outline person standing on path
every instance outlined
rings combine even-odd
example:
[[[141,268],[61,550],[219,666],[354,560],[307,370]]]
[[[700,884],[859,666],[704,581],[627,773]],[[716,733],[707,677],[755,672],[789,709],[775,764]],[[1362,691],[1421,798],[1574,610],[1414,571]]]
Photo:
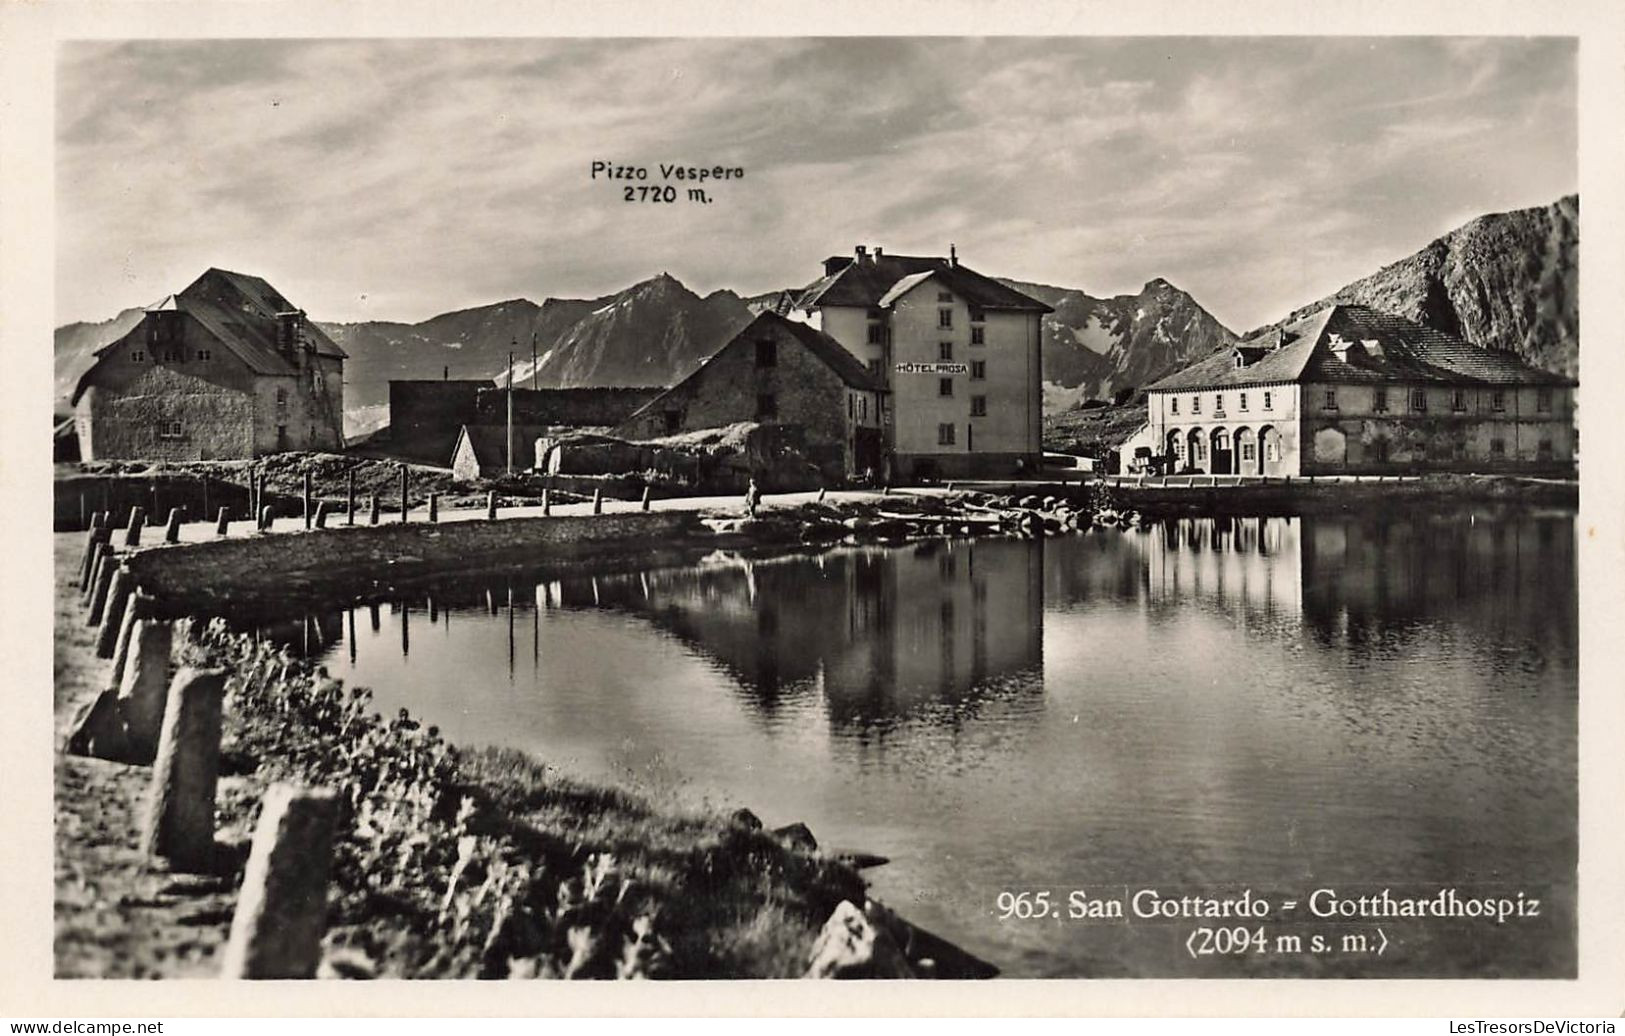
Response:
[[[761,495],[759,488],[753,476],[749,480],[745,496],[745,504],[748,515],[753,519],[757,516]]]

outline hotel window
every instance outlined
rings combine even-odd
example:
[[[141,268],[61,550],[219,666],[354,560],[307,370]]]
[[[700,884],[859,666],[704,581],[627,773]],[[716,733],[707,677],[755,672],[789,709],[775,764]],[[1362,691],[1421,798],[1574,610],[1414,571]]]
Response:
[[[951,292],[938,292],[938,303],[950,303],[954,301],[953,296]]]
[[[970,363],[970,376],[972,380],[985,380],[986,376],[986,361],[978,360],[972,360]]]
[[[1333,410],[1339,409],[1338,408],[1335,390],[1326,390],[1324,398],[1325,400],[1324,405],[1326,409]]]
[[[1542,413],[1550,413],[1552,410],[1552,404],[1553,396],[1552,389],[1548,387],[1543,387],[1538,390],[1537,399],[1537,412]]]
[[[1463,412],[1467,409],[1465,395],[1465,390],[1457,388],[1452,392],[1452,410],[1455,412]]]
[[[1170,401],[1170,413],[1175,415],[1179,414],[1179,401],[1178,397],[1172,397]]]
[[[1263,394],[1263,409],[1267,411],[1272,409],[1272,393],[1266,390]]]
[[[1493,457],[1500,458],[1504,458],[1506,453],[1506,444],[1504,439],[1498,438],[1490,440],[1490,452]]]
[[[985,321],[985,313],[980,307],[969,307],[969,318],[973,323],[977,323]]]
[[[985,345],[985,328],[981,326],[972,326],[971,331],[971,345]]]
[[[1215,414],[1222,414],[1224,410],[1224,402],[1222,393],[1215,393],[1214,400],[1214,410]]]
[[[1554,455],[1554,447],[1552,439],[1541,439],[1538,444],[1537,454],[1540,459],[1545,460],[1551,460]]]
[[[954,311],[950,308],[939,308],[939,328],[948,329],[952,328],[953,324],[952,318]]]
[[[1505,391],[1498,389],[1492,392],[1492,409],[1497,412],[1504,412],[1506,409]]]
[[[1380,413],[1388,411],[1388,400],[1387,389],[1383,387],[1374,388],[1373,406],[1373,410]]]
[[[950,397],[954,395],[952,378],[939,378],[939,397]]]
[[[882,361],[878,359],[872,359],[867,362],[867,368],[871,374],[877,377],[882,376]]]
[[[953,343],[950,341],[939,342],[939,360],[944,361],[951,361],[953,358]]]
[[[867,330],[867,343],[873,345],[884,344],[886,328],[884,324],[878,323],[869,323]]]
[[[867,420],[868,416],[867,411],[867,396],[860,396],[859,401],[859,420]]]
[[[208,361],[212,359],[212,354],[211,350],[205,349],[200,349],[196,351],[196,359],[200,361]]]
[[[166,439],[175,439],[182,438],[184,434],[183,431],[182,423],[178,421],[165,421],[160,424],[159,437]]]
[[[1252,461],[1255,456],[1255,446],[1253,441],[1249,439],[1242,442],[1241,447],[1242,460]]]
[[[1194,395],[1192,401],[1192,414],[1199,414],[1202,412],[1201,407],[1201,395]]]
[[[1248,397],[1247,393],[1243,392],[1239,394],[1239,410],[1245,411],[1248,410]]]
[[[778,413],[775,394],[758,394],[757,399],[756,415],[758,420],[764,420],[776,418]]]
[[[756,367],[776,367],[776,342],[770,339],[764,339],[756,341]]]
[[[970,413],[972,417],[977,417],[986,416],[987,410],[987,397],[984,395],[976,395],[971,397],[971,406]]]
[[[850,420],[856,417],[856,398],[854,394],[848,393],[848,414]]]
[[[141,350],[133,350],[130,356],[132,362],[144,362],[144,352]]]
[[[1412,411],[1419,412],[1426,412],[1427,408],[1427,404],[1426,389],[1417,388],[1410,391],[1410,407]]]
[[[939,423],[938,428],[938,445],[953,445],[955,441],[955,425],[952,423]]]

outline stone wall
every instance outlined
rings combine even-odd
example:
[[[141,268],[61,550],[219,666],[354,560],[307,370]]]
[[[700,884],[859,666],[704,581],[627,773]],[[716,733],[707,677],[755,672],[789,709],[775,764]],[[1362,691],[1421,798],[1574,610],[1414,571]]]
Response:
[[[316,593],[366,587],[397,576],[444,570],[463,571],[483,564],[572,559],[677,542],[697,527],[698,518],[691,513],[639,512],[575,517],[522,517],[437,523],[420,520],[405,524],[363,525],[259,535],[172,546],[158,545],[131,554],[127,562],[137,583],[174,611],[191,611],[201,607],[251,604]]]
[[[559,427],[610,427],[620,424],[646,403],[660,395],[665,390],[658,388],[576,388],[535,390],[515,387],[513,394],[514,424]],[[468,423],[502,424],[507,421],[508,392],[503,388],[485,387],[477,393],[474,419]]]

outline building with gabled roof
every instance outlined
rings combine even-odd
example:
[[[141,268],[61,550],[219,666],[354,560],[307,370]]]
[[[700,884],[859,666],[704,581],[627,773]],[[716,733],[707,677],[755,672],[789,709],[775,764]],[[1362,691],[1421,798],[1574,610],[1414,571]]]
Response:
[[[1437,471],[1563,471],[1575,463],[1574,380],[1533,367],[1511,352],[1481,348],[1434,328],[1360,305],[1331,305],[1294,322],[1219,351],[1146,387],[1149,433],[1166,471],[1276,476]]]
[[[79,380],[72,397],[81,452],[85,461],[120,458],[181,460],[247,458],[288,449],[338,450],[343,448],[343,350],[289,301],[262,278],[211,268],[185,289],[148,308],[133,329],[96,352],[95,363]]]
[[[1041,350],[1043,317],[1049,306],[959,263],[953,248],[947,257],[901,256],[857,245],[853,255],[826,258],[823,275],[788,302],[782,295],[774,308],[831,336],[889,389],[884,431],[890,474],[903,478],[1001,476],[1038,471],[1041,458],[1042,410]]]
[[[634,439],[650,439],[745,422],[801,426],[812,444],[838,449],[840,468],[849,476],[882,469],[885,454],[882,430],[886,400],[885,383],[832,338],[810,326],[768,311],[760,314],[685,379],[641,407],[615,430],[617,434]]]

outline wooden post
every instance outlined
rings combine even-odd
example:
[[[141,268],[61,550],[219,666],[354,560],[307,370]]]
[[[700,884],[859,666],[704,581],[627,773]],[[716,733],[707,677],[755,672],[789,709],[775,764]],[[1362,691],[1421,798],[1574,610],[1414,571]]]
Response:
[[[311,528],[313,524],[314,515],[312,507],[312,476],[307,470],[303,475],[302,498],[302,517],[304,526],[307,530]]]
[[[438,523],[438,493],[432,492],[428,495],[428,519],[430,523]]]
[[[644,486],[641,501],[641,510],[647,512],[651,510],[651,488],[647,485]]]
[[[185,668],[176,675],[169,688],[149,792],[142,844],[144,855],[166,857],[174,870],[203,871],[211,865],[214,848],[214,816],[220,745],[222,701],[227,671],[222,668],[203,670]]]
[[[181,508],[172,508],[169,514],[165,530],[165,542],[173,544],[179,542],[179,537],[182,512]]]
[[[408,466],[402,462],[400,469],[401,513],[401,523],[407,523],[409,514],[408,489]]]
[[[602,491],[600,487],[595,487],[592,500],[592,514],[597,515],[602,514]]]
[[[314,520],[314,525],[316,529],[324,529],[326,524],[327,514],[327,505],[326,501],[317,502]]]
[[[132,508],[129,520],[125,533],[124,544],[127,548],[139,546],[142,528],[145,520],[145,511],[140,505]]]
[[[379,496],[376,490],[370,493],[370,524],[374,525],[378,525],[380,520],[380,507]]]
[[[202,477],[202,503],[200,513],[204,521],[210,510],[210,501],[209,497],[210,477],[205,473]]]
[[[223,506],[219,508],[216,527],[217,536],[225,537],[229,531],[230,514],[229,507]]]
[[[104,611],[107,596],[117,564],[112,553],[107,551],[103,556],[91,594],[87,623],[91,627],[98,625]]]
[[[269,505],[263,505],[260,512],[259,519],[259,529],[263,532],[270,532],[272,529],[272,507]]]
[[[353,466],[347,473],[347,501],[346,524],[353,526],[355,521],[356,502],[355,471]]]
[[[173,646],[173,623],[142,617],[136,619],[132,625],[122,671],[116,686],[120,714],[124,722],[130,759],[145,765],[157,756],[167,705],[167,689],[170,685],[169,671]],[[146,610],[149,606],[143,603],[130,606]]]
[[[551,491],[550,487],[544,487],[542,493],[542,508],[544,516],[550,516],[552,509]]]
[[[497,516],[497,493],[493,490],[488,492],[487,507],[487,519],[494,520]]]
[[[273,784],[265,793],[224,955],[222,977],[241,979],[313,979],[320,962],[333,836],[340,802],[334,791],[326,788],[304,788],[286,783]]]
[[[78,495],[79,511],[79,527],[84,528],[88,527],[87,507],[85,494],[82,490]]]
[[[113,658],[117,638],[122,626],[124,614],[133,588],[133,578],[127,569],[121,566],[114,570],[97,638],[96,651],[97,658]]]

